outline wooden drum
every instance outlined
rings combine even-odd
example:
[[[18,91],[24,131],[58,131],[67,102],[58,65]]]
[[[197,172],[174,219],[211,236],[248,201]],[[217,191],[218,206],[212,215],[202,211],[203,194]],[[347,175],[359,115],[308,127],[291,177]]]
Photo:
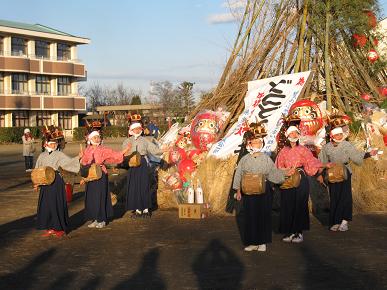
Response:
[[[101,179],[102,175],[102,171],[101,166],[94,163],[92,163],[88,171],[88,176],[84,179],[88,182],[91,181],[95,181]]]
[[[44,167],[33,169],[31,173],[31,179],[33,184],[36,185],[49,185],[53,183],[55,179],[55,171],[52,167],[46,166],[48,167]]]

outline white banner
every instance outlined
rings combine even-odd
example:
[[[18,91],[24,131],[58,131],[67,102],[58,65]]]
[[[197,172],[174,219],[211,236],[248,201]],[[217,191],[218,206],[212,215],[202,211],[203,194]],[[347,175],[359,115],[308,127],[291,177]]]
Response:
[[[264,121],[266,127],[268,131],[268,135],[265,139],[265,143],[264,152],[274,151],[276,147],[276,137],[282,125],[282,116],[287,114],[291,106],[297,99],[310,74],[310,71],[299,73],[279,76],[271,78],[248,82],[248,90],[244,100],[245,104],[245,109],[239,117],[237,122],[230,128],[225,137],[211,147],[208,156],[213,156],[219,158],[226,158],[234,153],[242,142],[243,136],[246,129],[245,123],[248,122],[248,124],[258,121]]]

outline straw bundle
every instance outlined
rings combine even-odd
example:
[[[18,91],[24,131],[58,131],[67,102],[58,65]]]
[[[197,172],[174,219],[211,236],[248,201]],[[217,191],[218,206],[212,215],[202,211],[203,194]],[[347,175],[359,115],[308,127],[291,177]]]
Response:
[[[236,165],[237,156],[235,156],[225,160],[221,160],[214,158],[208,158],[199,166],[196,177],[199,178],[204,192],[205,203],[206,202],[210,203],[211,210],[213,213],[221,215],[226,214],[225,210],[228,196],[232,181],[233,175]]]
[[[352,180],[353,196],[354,212],[361,212],[387,211],[387,156],[385,152],[383,155],[379,156],[379,160],[376,161],[372,159],[365,160],[361,166],[351,165],[353,171]],[[373,135],[372,140],[373,145],[383,149],[387,148],[383,145],[382,136]]]

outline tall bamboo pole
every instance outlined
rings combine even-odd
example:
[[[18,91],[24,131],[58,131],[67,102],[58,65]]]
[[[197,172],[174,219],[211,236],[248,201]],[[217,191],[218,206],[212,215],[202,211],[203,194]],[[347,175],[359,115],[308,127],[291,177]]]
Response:
[[[330,59],[329,54],[330,56],[329,47],[329,43],[330,23],[331,19],[330,4],[330,0],[326,0],[326,19],[324,45],[324,58],[325,78],[326,94],[327,106],[327,110],[331,112],[332,106],[331,86],[330,69]]]

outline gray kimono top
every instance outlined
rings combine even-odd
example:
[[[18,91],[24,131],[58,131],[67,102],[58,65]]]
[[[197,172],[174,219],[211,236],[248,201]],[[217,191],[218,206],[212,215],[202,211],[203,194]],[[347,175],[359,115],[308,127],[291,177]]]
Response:
[[[50,153],[52,154],[50,154],[46,151],[41,153],[38,158],[36,163],[35,168],[38,168],[47,166],[51,167],[55,170],[56,170],[60,167],[65,170],[71,172],[78,173],[80,169],[80,164],[78,156],[71,158],[62,152],[57,150]]]
[[[357,165],[361,165],[364,159],[365,152],[356,149],[354,145],[347,141],[343,141],[335,146],[330,142],[323,146],[320,152],[318,158],[324,163],[331,162],[341,164],[349,163],[347,162],[352,161]],[[351,174],[352,172],[351,167],[347,164],[346,166]]]
[[[285,179],[284,171],[280,169],[276,168],[275,164],[268,155],[262,153],[257,155],[248,154],[243,157],[239,162],[234,176],[233,187],[237,191],[241,186],[241,182],[243,174],[248,173],[253,173],[264,174],[267,180],[277,184],[283,183]]]
[[[159,156],[163,154],[163,151],[156,145],[150,141],[145,137],[141,136],[136,139],[134,138],[136,137],[132,136],[126,139],[125,139],[122,145],[122,149],[123,149],[127,148],[129,143],[133,144],[132,145],[130,152],[128,152],[128,156],[129,155],[135,151],[137,151],[142,155],[146,155],[151,154],[155,156]]]

